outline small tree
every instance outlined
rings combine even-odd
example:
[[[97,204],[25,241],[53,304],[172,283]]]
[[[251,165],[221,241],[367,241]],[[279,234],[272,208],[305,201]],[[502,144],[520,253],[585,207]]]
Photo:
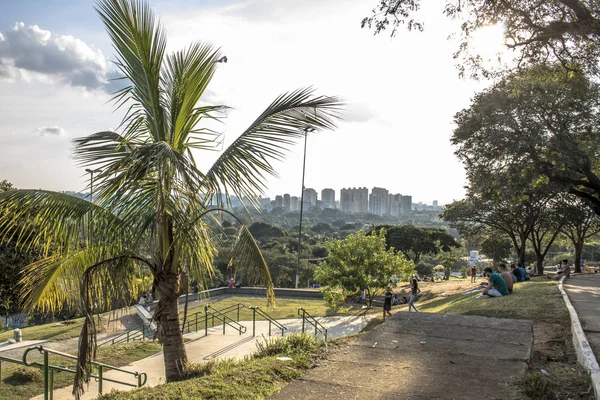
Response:
[[[340,289],[349,293],[355,293],[363,289],[367,291],[370,306],[375,291],[386,287],[393,276],[400,275],[408,276],[414,272],[414,264],[403,256],[395,253],[393,249],[386,249],[385,230],[371,235],[366,235],[364,231],[349,235],[345,239],[327,243],[329,255],[327,260],[319,264],[314,277],[319,282],[330,286],[332,290]]]

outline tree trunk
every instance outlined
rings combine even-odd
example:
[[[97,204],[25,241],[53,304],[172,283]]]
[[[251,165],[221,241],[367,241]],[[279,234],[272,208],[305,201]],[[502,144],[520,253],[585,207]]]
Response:
[[[543,264],[545,256],[537,255],[536,258],[538,272],[536,273],[539,275],[543,275],[544,273],[544,269]]]
[[[575,252],[575,273],[580,273],[582,272],[581,265],[581,257],[584,243],[583,239],[579,238],[575,244],[574,242]]]
[[[158,290],[160,297],[156,312],[156,317],[158,324],[159,338],[163,346],[164,359],[166,375],[166,381],[169,382],[180,380],[182,369],[187,360],[187,356],[182,333],[179,325],[178,302],[179,284],[178,275],[171,273],[158,277]]]

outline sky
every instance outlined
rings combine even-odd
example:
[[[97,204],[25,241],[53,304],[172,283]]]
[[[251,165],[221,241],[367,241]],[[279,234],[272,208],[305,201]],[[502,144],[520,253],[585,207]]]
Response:
[[[195,41],[207,41],[219,46],[229,61],[220,65],[203,101],[232,107],[222,128],[227,147],[279,94],[312,85],[318,95],[340,96],[345,102],[345,113],[336,130],[317,132],[308,136],[305,185],[316,189],[333,188],[338,193],[342,187],[383,187],[394,193],[413,196],[413,201],[448,203],[464,197],[465,175],[462,165],[455,157],[449,141],[452,134],[454,114],[469,105],[471,97],[490,83],[459,78],[452,55],[458,45],[447,37],[458,30],[458,23],[444,18],[439,2],[425,2],[419,16],[425,21],[425,32],[400,31],[394,39],[385,33],[377,36],[360,27],[361,19],[370,14],[377,0],[150,0],[151,5],[166,28],[169,51],[181,49]],[[113,53],[110,42],[90,0],[0,0],[0,180],[7,179],[18,188],[85,191],[90,176],[72,157],[72,140],[99,131],[117,129],[122,115],[109,101],[116,84],[109,80],[116,76]],[[279,176],[268,179],[266,195],[272,198],[278,194],[300,195],[302,173],[302,145],[299,141],[283,162],[275,163]],[[219,153],[195,153],[196,161],[201,169],[208,169]],[[479,41],[483,51],[500,43],[500,37],[488,35]]]

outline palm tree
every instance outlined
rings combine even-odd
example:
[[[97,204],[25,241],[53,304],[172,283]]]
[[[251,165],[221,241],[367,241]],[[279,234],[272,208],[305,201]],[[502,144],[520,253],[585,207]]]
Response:
[[[303,137],[302,128],[333,129],[341,104],[337,97],[315,96],[313,89],[301,89],[281,95],[221,154],[209,170],[203,173],[196,166],[193,155],[200,150],[218,151],[221,143],[218,135],[203,123],[221,119],[226,106],[199,104],[221,58],[219,50],[206,43],[194,43],[184,50],[166,55],[166,35],[147,3],[136,0],[100,0],[96,7],[116,50],[117,65],[129,85],[114,95],[117,107],[128,107],[119,132],[103,131],[75,140],[75,155],[81,165],[100,170],[93,202],[60,193],[40,190],[11,190],[0,194],[0,229],[4,239],[15,238],[24,247],[43,245],[46,257],[30,265],[23,271],[21,279],[23,301],[27,308],[51,311],[64,304],[81,307],[86,317],[80,338],[78,367],[73,392],[77,399],[83,391],[83,383],[89,379],[89,360],[95,357],[95,328],[92,311],[107,309],[116,302],[130,302],[135,294],[130,291],[137,271],[142,267],[150,271],[159,300],[155,315],[163,348],[167,381],[176,381],[187,358],[179,323],[178,301],[189,275],[198,280],[211,273],[215,247],[211,228],[216,225],[208,218],[215,196],[221,205],[222,194],[255,199],[265,190],[265,175],[275,175],[273,160],[281,160],[294,139]],[[256,243],[247,229],[242,226],[233,249],[237,264],[248,270],[247,274],[268,287],[269,299],[273,298],[272,284],[268,269]]]

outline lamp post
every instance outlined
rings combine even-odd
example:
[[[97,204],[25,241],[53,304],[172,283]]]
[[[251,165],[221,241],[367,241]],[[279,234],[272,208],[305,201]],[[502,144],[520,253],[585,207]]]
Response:
[[[301,238],[302,230],[303,208],[304,186],[305,168],[306,158],[307,136],[309,132],[315,131],[315,128],[308,126],[303,129],[305,138],[304,147],[303,165],[302,176],[302,185],[301,192],[300,211],[299,231],[298,240],[298,251],[296,275],[295,284],[295,288],[298,289],[299,283],[299,273],[301,250]]]
[[[101,169],[97,169],[93,170],[88,168],[88,169],[84,170],[90,174],[90,203],[94,204],[93,203],[93,189],[94,173],[98,173],[102,172]],[[90,242],[92,238],[92,225],[93,211],[91,208],[90,213],[88,230]]]

